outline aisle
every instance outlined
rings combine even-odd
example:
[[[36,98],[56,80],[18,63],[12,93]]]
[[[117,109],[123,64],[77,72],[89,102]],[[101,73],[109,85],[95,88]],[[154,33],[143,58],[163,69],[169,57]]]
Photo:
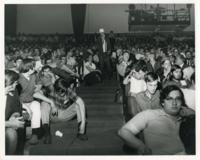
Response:
[[[81,141],[76,138],[77,128],[77,124],[76,119],[66,122],[52,124],[51,128],[52,138],[52,144],[48,145],[44,145],[41,140],[40,144],[33,146],[28,146],[26,150],[26,154],[35,155],[123,155],[122,147],[123,143],[117,135],[117,130],[123,125],[124,121],[122,110],[122,105],[114,102],[114,93],[117,87],[117,83],[112,81],[107,81],[102,84],[100,84],[90,87],[80,87],[78,90],[78,94],[84,99],[87,110],[88,116],[88,124],[87,129],[88,141]],[[63,133],[63,137],[59,137],[55,136],[55,132],[58,130]]]

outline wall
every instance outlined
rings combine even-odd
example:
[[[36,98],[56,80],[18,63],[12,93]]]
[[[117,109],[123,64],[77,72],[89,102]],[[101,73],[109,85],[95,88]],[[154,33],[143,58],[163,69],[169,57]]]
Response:
[[[16,24],[17,26],[16,22],[17,24],[16,20],[17,6],[15,5],[5,5],[5,34],[8,35],[15,35],[16,33]]]
[[[73,33],[72,21],[71,16],[71,12],[70,5],[61,5],[63,4],[55,5],[43,5],[39,4],[41,5],[18,5],[17,8],[17,32],[30,33],[38,34],[43,33]]]
[[[89,4],[88,6],[87,4],[86,16],[85,29],[85,33],[91,33],[98,32],[99,28],[104,28],[105,30],[105,32],[110,32],[108,31],[112,30],[116,33],[124,33],[128,32],[128,12],[125,12],[125,10],[128,10],[128,4]]]
[[[43,5],[17,5],[17,32],[30,33],[38,34],[41,33],[73,33],[72,19],[71,12],[71,8],[69,4],[51,5]],[[84,33],[93,33],[98,32],[99,28],[104,28],[106,33],[112,30],[116,33],[128,33],[128,12],[124,12],[128,9],[128,4],[88,4],[86,10]],[[194,6],[192,6],[191,11],[191,25],[184,30],[186,31],[194,31]]]
[[[195,19],[196,17],[197,19],[197,15],[195,18],[195,6],[193,4],[190,11],[191,17],[191,25],[184,29],[184,31],[195,31]]]

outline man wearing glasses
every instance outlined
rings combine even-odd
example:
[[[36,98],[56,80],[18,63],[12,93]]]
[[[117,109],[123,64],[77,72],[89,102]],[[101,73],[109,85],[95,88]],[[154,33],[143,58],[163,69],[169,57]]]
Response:
[[[185,107],[183,94],[179,87],[172,85],[173,86],[168,86],[161,91],[160,100],[162,107],[161,109],[149,110],[144,111],[139,113],[123,126],[119,131],[119,136],[124,140],[126,144],[133,148],[137,150],[138,154],[143,155],[151,155],[149,154],[158,155],[166,155],[185,154],[185,149],[183,144],[179,136],[179,129],[181,121],[183,116],[187,116],[195,113],[190,108]],[[135,136],[140,132],[143,131],[144,135],[144,142]]]

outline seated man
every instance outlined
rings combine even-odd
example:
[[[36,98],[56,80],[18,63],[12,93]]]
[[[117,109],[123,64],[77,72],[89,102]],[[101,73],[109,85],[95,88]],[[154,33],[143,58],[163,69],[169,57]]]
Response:
[[[151,72],[150,72],[145,75],[144,79],[146,83],[147,89],[144,91],[137,94],[136,95],[137,108],[138,112],[140,112],[149,109],[156,109],[161,108],[160,101],[160,91],[158,89],[158,77],[155,73]]]
[[[71,78],[67,80],[61,79],[57,79],[53,87],[49,87],[48,94],[49,98],[53,100],[55,104],[57,109],[57,113],[56,114],[52,114],[52,110],[50,105],[48,103],[44,102],[41,103],[41,107],[42,121],[43,124],[49,125],[50,121],[50,119],[57,122],[60,121],[66,121],[70,120],[75,116],[77,116],[78,126],[78,132],[77,137],[81,140],[86,140],[88,139],[86,133],[86,116],[85,105],[83,101],[80,97],[78,97],[75,91],[75,80]],[[46,142],[43,143],[51,143],[51,136],[49,132],[49,139],[46,139]]]
[[[184,107],[184,97],[182,92],[180,88],[176,86],[172,85],[173,86],[168,86],[161,91],[160,101],[162,105],[163,109],[147,110],[139,113],[123,126],[119,131],[119,136],[124,140],[126,144],[133,148],[135,148],[138,152],[138,154],[169,155],[181,154],[185,154],[185,149],[183,144],[179,136],[179,129],[181,121],[181,117],[190,115],[195,113],[191,109]],[[144,136],[144,142],[135,136],[143,130]]]
[[[128,104],[127,108],[128,112],[128,116],[127,114],[128,119],[132,118],[134,116],[138,113],[136,102],[136,94],[138,93],[146,90],[146,84],[144,80],[144,75],[146,74],[147,70],[146,62],[143,60],[139,60],[133,67],[131,71],[125,78],[123,82],[125,85],[130,86],[128,93]]]
[[[21,87],[20,102],[21,100],[22,106],[25,110],[26,109],[30,116],[32,132],[31,140],[30,138],[29,143],[32,144],[36,144],[39,142],[38,139],[40,125],[41,117],[40,105],[40,101],[44,101],[48,103],[53,107],[51,108],[55,108],[53,101],[44,96],[40,91],[40,89],[37,84],[37,76],[35,73],[35,61],[32,59],[28,58],[23,60],[23,64],[20,68],[20,72],[19,83]]]
[[[24,127],[24,123],[22,115],[22,106],[19,100],[19,96],[17,91],[16,88],[17,83],[19,76],[15,71],[10,70],[6,70],[5,73],[6,96],[6,100],[5,117],[5,131],[6,151],[6,155],[9,155],[22,154],[23,150],[25,137]]]

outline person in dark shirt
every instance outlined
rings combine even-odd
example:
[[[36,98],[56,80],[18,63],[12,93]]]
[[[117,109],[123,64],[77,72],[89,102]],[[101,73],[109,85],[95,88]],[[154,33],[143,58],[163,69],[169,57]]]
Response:
[[[6,99],[5,118],[5,133],[6,139],[5,137],[6,143],[6,155],[9,155],[22,154],[24,145],[25,137],[24,123],[22,115],[22,106],[20,102],[18,92],[16,88],[18,79],[19,79],[19,75],[15,72],[11,70],[7,70],[5,71],[5,75]]]

